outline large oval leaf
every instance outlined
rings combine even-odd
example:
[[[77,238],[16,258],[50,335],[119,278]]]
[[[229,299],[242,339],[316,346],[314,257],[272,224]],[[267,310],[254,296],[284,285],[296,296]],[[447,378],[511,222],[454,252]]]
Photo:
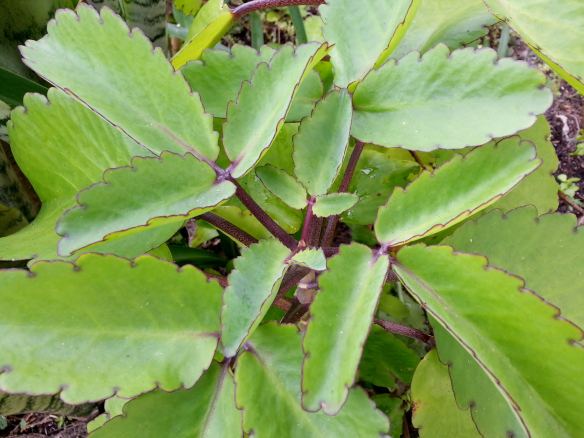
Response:
[[[209,159],[215,159],[219,152],[217,136],[212,127],[212,118],[205,114],[198,95],[193,95],[182,76],[173,72],[172,68],[160,50],[153,50],[150,41],[137,29],[130,32],[123,20],[108,8],[103,8],[99,16],[94,9],[81,2],[76,13],[69,10],[60,10],[48,27],[48,35],[38,41],[29,41],[22,49],[25,63],[43,78],[72,95],[150,150],[156,154],[166,150],[183,153],[190,149]]]
[[[122,397],[131,397],[158,387],[165,390],[175,390],[182,386],[191,387],[211,362],[219,339],[221,289],[217,282],[208,282],[204,274],[191,267],[179,269],[174,265],[149,256],[140,257],[134,262],[111,256],[83,255],[75,265],[67,262],[37,262],[30,270],[9,270],[0,272],[0,295],[4,306],[0,319],[4,335],[0,339],[0,389],[13,393],[52,394],[60,391],[62,400],[73,404],[110,397],[115,393]]]
[[[356,89],[353,99],[355,111],[351,134],[361,141],[389,147],[402,147],[413,150],[428,151],[440,148],[454,149],[483,144],[493,138],[513,134],[532,125],[535,121],[535,115],[543,113],[551,104],[552,96],[550,90],[544,89],[545,76],[521,62],[505,59],[496,62],[496,52],[490,49],[461,49],[450,52],[446,46],[440,45],[420,57],[417,53],[411,53],[398,62],[391,60],[378,70],[372,71]]]

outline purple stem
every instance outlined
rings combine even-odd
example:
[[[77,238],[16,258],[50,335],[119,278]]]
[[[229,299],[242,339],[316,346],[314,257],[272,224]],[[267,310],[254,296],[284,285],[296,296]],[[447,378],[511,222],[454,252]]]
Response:
[[[301,236],[301,240],[298,246],[304,247],[308,247],[311,243],[311,238],[314,233],[313,227],[314,228],[315,217],[313,211],[313,206],[315,201],[315,197],[311,197],[308,202],[308,206]]]
[[[427,334],[422,331],[385,320],[375,319],[374,322],[385,330],[391,333],[396,334],[418,340],[432,346],[434,345],[434,338]]]
[[[232,12],[236,19],[238,19],[250,13],[258,10],[277,7],[281,7],[299,5],[318,5],[323,4],[326,0],[252,0],[233,9]]]
[[[258,242],[258,240],[249,234],[230,222],[213,213],[205,213],[197,217],[207,222],[223,232],[233,237],[246,246],[249,246]]]

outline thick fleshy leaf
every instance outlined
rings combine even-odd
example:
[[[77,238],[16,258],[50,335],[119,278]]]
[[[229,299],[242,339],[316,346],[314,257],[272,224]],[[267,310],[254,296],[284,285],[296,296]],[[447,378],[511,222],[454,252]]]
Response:
[[[487,26],[494,24],[497,20],[488,10],[482,0],[420,0],[420,4],[411,25],[395,51],[391,54],[392,58],[398,59],[413,51],[423,53],[440,43],[445,43],[451,50],[466,46],[471,45],[487,34],[488,30]]]
[[[450,52],[446,46],[440,45],[420,57],[417,53],[411,53],[398,62],[391,60],[378,70],[372,71],[356,89],[353,99],[355,111],[352,128],[352,135],[362,141],[388,147],[402,147],[413,150],[428,151],[439,149],[456,149],[483,144],[493,138],[512,134],[535,123],[535,115],[543,113],[552,102],[551,92],[544,88],[545,78],[541,73],[518,61],[505,59],[495,62],[497,58],[496,52],[490,49],[461,49]]]
[[[200,58],[205,49],[212,47],[219,42],[222,37],[228,32],[234,21],[234,17],[229,8],[224,2],[224,0],[209,0],[200,10],[193,21],[188,36],[188,40],[177,54],[172,58],[172,64],[175,69],[179,69],[190,61],[196,60]]]
[[[419,356],[402,341],[398,337],[387,332],[377,325],[374,325],[367,339],[359,368],[360,379],[371,383],[377,386],[386,388],[393,390],[399,382],[406,385],[410,385],[416,366],[420,360]]]
[[[139,30],[130,31],[125,23],[108,8],[103,8],[99,16],[94,9],[81,2],[76,13],[69,10],[62,10],[57,13],[55,20],[49,23],[47,36],[38,41],[27,41],[27,45],[21,48],[25,63],[43,78],[72,95],[150,150],[157,154],[166,150],[183,153],[191,149],[210,159],[215,159],[218,154],[217,136],[212,127],[212,118],[206,114],[198,96],[192,94],[183,77],[174,73],[160,50],[153,50],[150,42]]]
[[[309,411],[321,410],[330,415],[335,415],[342,407],[349,393],[349,389],[354,383],[360,358],[386,276],[389,265],[388,256],[377,257],[368,247],[358,244],[347,246],[341,246],[340,253],[328,261],[328,269],[319,279],[320,290],[311,306],[310,319],[303,343],[303,348],[306,354],[303,366],[302,391],[302,405]]]
[[[268,63],[275,52],[273,48],[266,46],[262,46],[259,51],[247,46],[236,44],[229,51],[218,49],[204,51],[200,60],[188,63],[181,70],[193,91],[198,92],[206,111],[220,118],[225,118],[229,101],[235,101],[244,81],[250,80],[259,63]],[[312,70],[301,85],[292,102],[291,108],[286,120],[290,122],[297,121],[310,114],[315,101],[322,97],[323,89],[318,73]]]
[[[59,395],[34,396],[19,394],[19,395],[2,393],[0,391],[0,415],[4,416],[28,413],[40,413],[40,412],[66,416],[85,416],[90,414],[95,408],[95,404],[91,403],[76,405],[69,405],[60,400]]]
[[[77,197],[78,206],[66,212],[57,225],[57,232],[63,237],[59,243],[59,253],[67,255],[94,243],[118,237],[128,230],[154,224],[158,226],[170,223],[179,223],[218,205],[235,193],[235,186],[229,181],[217,182],[215,171],[208,165],[190,154],[182,155],[166,152],[159,157],[133,158],[131,166],[106,171],[102,182],[95,184],[80,192]]]
[[[323,34],[327,42],[334,46],[331,52],[331,59],[335,69],[335,83],[338,87],[345,88],[350,84],[361,79],[379,62],[383,62],[395,47],[403,35],[414,16],[418,0],[369,0],[365,2],[356,2],[352,0],[329,0],[318,9],[324,22]]]
[[[243,176],[260,158],[273,141],[281,127],[290,109],[292,98],[307,74],[327,52],[327,46],[316,43],[311,43],[294,48],[289,45],[282,47],[272,58],[269,64],[259,64],[250,82],[244,82],[236,102],[229,105],[227,112],[227,120],[223,128],[223,141],[227,155],[232,160],[231,174],[237,178]]]
[[[303,209],[307,204],[307,195],[303,186],[293,177],[284,171],[271,165],[265,165],[256,169],[256,174],[268,190],[292,208],[297,209]]]
[[[318,217],[327,217],[341,214],[355,206],[359,200],[358,196],[352,193],[333,193],[326,195],[318,196],[314,202],[313,209],[314,214]]]
[[[544,116],[540,116],[537,121],[532,127],[517,134],[524,140],[532,141],[537,150],[537,155],[543,164],[535,171],[529,175],[500,200],[491,207],[508,210],[527,205],[534,205],[538,210],[542,214],[557,210],[559,202],[558,194],[559,186],[554,175],[557,169],[559,162],[554,146],[550,140],[551,135],[549,124]]]
[[[88,254],[80,257],[76,265],[66,262],[39,262],[32,265],[31,272],[23,270],[7,270],[0,273],[0,293],[4,306],[0,319],[4,335],[0,340],[0,364],[4,371],[0,376],[0,389],[11,393],[53,394],[59,391],[64,402],[73,403],[104,399],[115,393],[122,397],[132,397],[156,387],[169,391],[192,386],[211,362],[218,342],[221,289],[217,282],[208,282],[204,274],[192,267],[178,268],[174,265],[149,256],[140,257],[133,262],[115,257]]]
[[[535,291],[547,301],[558,307],[564,316],[584,329],[584,292],[583,288],[584,268],[584,229],[577,227],[577,219],[571,214],[547,214],[539,217],[533,207],[524,207],[505,214],[499,211],[494,211],[464,225],[444,241],[459,251],[481,254],[487,257],[491,265],[520,276],[525,280],[527,287]],[[492,238],[496,232],[497,238]]]
[[[176,438],[211,437],[237,437],[242,435],[241,424],[241,412],[235,407],[235,389],[233,379],[227,366],[221,367],[214,363],[193,388],[168,393],[158,390],[143,395],[124,406],[124,415],[115,418],[91,434],[92,438],[106,437],[111,438],[155,438],[167,436]]]
[[[104,413],[96,417],[88,423],[86,428],[88,433],[90,434],[94,431],[102,426],[107,422],[116,417],[120,416],[124,414],[123,409],[125,405],[129,402],[129,400],[117,396],[113,396],[104,401]]]
[[[252,431],[257,438],[284,436],[292,438],[318,437],[355,436],[372,437],[388,431],[389,425],[387,420],[374,406],[362,389],[352,389],[342,410],[335,416],[329,416],[321,412],[311,414],[301,407],[301,369],[302,357],[301,338],[295,327],[269,324],[260,328],[248,342],[250,348],[240,356],[236,369],[236,404],[244,410],[244,430],[248,433]]]
[[[456,403],[448,374],[448,367],[440,362],[435,350],[433,350],[423,359],[416,370],[412,384],[413,424],[419,431],[421,437],[463,437],[468,438],[481,436],[477,430],[468,411],[461,410]]]
[[[297,253],[291,258],[291,262],[317,271],[322,271],[326,270],[327,266],[326,258],[324,252],[319,248],[308,248]]]
[[[490,266],[484,257],[453,252],[452,247],[431,247],[415,246],[402,249],[398,254],[394,269],[416,299],[423,305],[427,312],[471,354],[515,407],[519,416],[532,436],[555,436],[569,437],[577,435],[582,427],[581,402],[584,397],[584,350],[578,343],[583,337],[583,331],[565,320],[557,309],[525,286],[522,280]]]
[[[375,403],[378,409],[388,416],[390,423],[390,437],[401,437],[403,430],[403,418],[405,414],[406,404],[401,398],[395,397],[386,393],[373,395],[371,398]]]
[[[228,357],[234,356],[241,345],[251,334],[260,323],[270,307],[278,291],[279,285],[287,267],[286,261],[291,251],[278,241],[272,239],[262,241],[243,250],[242,255],[234,261],[234,269],[228,277],[229,286],[224,293],[224,303],[221,320],[223,328],[221,340],[224,355]]]
[[[535,1],[525,0],[485,0],[486,4],[496,16],[507,21],[516,32],[561,76],[584,95],[584,42],[584,4],[579,0],[565,0],[558,2]]]
[[[298,178],[312,196],[326,194],[338,175],[348,147],[352,115],[351,97],[346,90],[335,90],[329,94],[317,104],[311,116],[301,122],[298,133],[294,139],[294,151],[295,173]]]
[[[101,179],[104,170],[129,164],[131,156],[150,156],[150,152],[136,143],[72,98],[57,89],[49,89],[48,99],[39,95],[27,95],[24,100],[25,107],[13,110],[9,128],[12,152],[20,168],[29,180],[43,203],[40,213],[30,225],[17,233],[2,239],[0,245],[0,259],[11,260],[38,258],[52,259],[57,258],[57,245],[59,237],[55,231],[56,222],[63,212],[76,204],[75,196],[78,191]],[[181,225],[180,224],[155,228],[114,242],[102,244],[90,250],[96,252],[113,252],[123,256],[134,257],[158,246],[171,237]]]
[[[506,400],[497,384],[493,382],[488,374],[481,368],[472,355],[468,352],[443,328],[437,323],[433,322],[434,333],[437,345],[438,354],[442,362],[448,364],[448,369],[452,386],[457,403],[462,409],[470,411],[474,423],[483,436],[511,436],[519,438],[527,438],[528,434],[510,401]]]
[[[202,0],[174,0],[173,6],[175,7],[185,14],[190,15],[194,15],[198,12],[202,5]]]
[[[376,234],[380,242],[393,246],[400,245],[438,232],[458,223],[495,202],[539,166],[540,162],[537,158],[532,144],[513,137],[512,138],[480,147],[465,156],[458,155],[432,173],[424,172],[404,190],[400,188],[396,189],[387,204],[379,210],[375,226]]]

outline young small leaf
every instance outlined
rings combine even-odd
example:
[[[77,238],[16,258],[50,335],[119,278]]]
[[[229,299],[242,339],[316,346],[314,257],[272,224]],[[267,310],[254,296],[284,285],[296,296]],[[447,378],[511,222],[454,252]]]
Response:
[[[284,171],[271,165],[266,165],[261,167],[256,168],[256,174],[268,190],[292,208],[297,209],[302,209],[306,207],[307,203],[307,195],[303,186],[299,184],[296,179]]]
[[[59,243],[59,254],[68,255],[79,249],[100,241],[115,238],[124,231],[153,224],[157,226],[169,223],[181,223],[188,218],[204,212],[232,196],[236,187],[229,181],[216,182],[216,171],[190,154],[184,156],[165,152],[158,158],[136,158],[132,160],[132,166],[109,170],[104,174],[103,181],[87,188],[78,194],[78,206],[68,211],[58,222],[57,231],[63,237]]]
[[[294,138],[294,152],[295,174],[311,195],[314,196],[326,194],[338,175],[347,150],[352,116],[351,98],[347,90],[335,90],[329,94],[317,104],[311,116],[301,122],[298,133]]]
[[[319,279],[320,290],[310,309],[311,318],[303,341],[303,348],[306,354],[303,366],[302,386],[303,390],[302,401],[304,407],[310,411],[317,411],[321,409],[328,415],[336,415],[342,407],[349,393],[349,388],[353,385],[362,351],[386,276],[389,264],[387,256],[376,257],[368,247],[357,244],[342,246],[339,254],[329,260],[329,268]]]
[[[323,271],[327,269],[327,263],[324,252],[319,248],[308,248],[297,253],[291,258],[291,262],[317,271]]]
[[[145,394],[133,400],[124,407],[124,415],[116,417],[91,434],[91,438],[111,438],[154,437],[171,436],[175,438],[208,437],[236,437],[242,435],[241,416],[235,405],[235,390],[233,378],[227,366],[221,367],[214,362],[193,388],[169,393],[159,390]]]
[[[313,209],[314,214],[318,217],[327,217],[340,214],[354,207],[359,200],[357,195],[350,193],[333,193],[326,195],[318,196],[314,204]]]
[[[393,246],[400,245],[438,232],[460,222],[496,201],[517,184],[527,175],[537,168],[540,163],[535,154],[535,150],[531,143],[522,141],[518,138],[511,138],[477,148],[465,156],[457,156],[433,173],[424,172],[404,190],[400,188],[396,189],[387,204],[379,210],[375,226],[375,230],[379,241]]]
[[[426,437],[430,438],[439,436],[448,437],[480,437],[471,417],[470,412],[461,410],[455,400],[448,373],[448,367],[440,362],[434,349],[422,360],[417,369],[412,384],[413,424],[419,431],[422,438]]]
[[[493,138],[512,134],[535,123],[535,115],[543,113],[552,102],[551,92],[545,87],[545,76],[521,62],[505,59],[496,62],[496,52],[489,49],[461,49],[450,52],[446,46],[440,45],[420,57],[417,53],[411,53],[398,62],[390,60],[378,70],[372,71],[356,89],[353,98],[355,111],[351,135],[364,142],[389,147],[402,147],[413,150],[429,151],[441,148],[454,149],[483,144]]]
[[[294,48],[289,45],[282,47],[272,58],[269,64],[259,64],[250,82],[244,82],[236,102],[228,107],[227,120],[224,126],[223,138],[226,154],[232,162],[231,174],[237,178],[241,177],[258,161],[277,135],[289,111],[292,99],[306,75],[326,53],[328,47],[324,44],[311,43]]]
[[[304,438],[308,436],[324,436],[328,437],[347,436],[374,437],[386,432],[390,429],[387,419],[376,409],[362,389],[351,389],[346,403],[341,411],[335,416],[329,416],[321,412],[311,413],[304,410],[301,405],[301,370],[302,358],[301,337],[294,326],[280,326],[273,324],[268,324],[257,330],[252,338],[248,341],[250,348],[240,356],[236,365],[236,395],[237,405],[243,409],[244,429],[247,433],[253,432],[255,437],[264,438],[283,436],[293,438]]]
[[[258,326],[269,309],[278,291],[279,285],[287,267],[286,260],[290,254],[290,250],[275,239],[261,241],[243,250],[242,255],[234,261],[234,269],[228,278],[229,285],[224,292],[224,303],[221,320],[223,328],[221,340],[223,347],[223,352],[226,357],[233,357],[239,348]]]
[[[21,49],[25,63],[39,75],[86,105],[148,149],[157,154],[166,150],[183,153],[192,148],[209,159],[215,159],[219,152],[217,135],[213,130],[211,117],[205,113],[198,96],[191,93],[183,77],[173,72],[171,67],[160,50],[153,50],[150,41],[137,29],[130,31],[125,23],[108,8],[102,8],[100,14],[84,3],[79,4],[76,13],[70,10],[60,10],[48,26],[48,35],[37,41],[29,41]],[[56,58],[67,62],[55,62]]]
[[[116,257],[90,254],[79,257],[76,265],[66,262],[39,262],[32,265],[31,272],[23,270],[0,271],[0,296],[5,306],[0,316],[4,335],[0,339],[0,359],[4,372],[0,374],[0,388],[13,393],[48,394],[59,392],[62,400],[73,404],[108,398],[115,392],[122,397],[132,397],[156,387],[169,391],[193,385],[211,362],[218,342],[221,289],[217,282],[208,282],[204,274],[190,266],[178,270],[175,265],[147,256],[141,257],[132,262]],[[39,373],[39,364],[46,364]]]

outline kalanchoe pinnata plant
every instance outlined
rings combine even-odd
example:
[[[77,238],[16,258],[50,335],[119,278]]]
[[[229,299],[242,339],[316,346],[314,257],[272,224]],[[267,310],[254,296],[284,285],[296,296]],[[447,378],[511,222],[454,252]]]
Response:
[[[252,1],[232,10],[220,1],[210,0],[198,11],[183,49],[169,62],[138,29],[130,29],[112,10],[80,4],[76,10],[58,10],[44,37],[20,47],[25,64],[52,85],[47,95],[27,94],[8,124],[12,154],[42,201],[41,212],[29,226],[0,240],[0,259],[29,262],[27,268],[0,270],[0,391],[0,404],[30,396],[44,406],[57,393],[59,410],[104,400],[106,413],[89,425],[93,437],[355,437],[398,436],[413,424],[423,437],[579,436],[583,431],[584,385],[584,234],[573,216],[557,214],[557,186],[552,175],[557,163],[544,113],[553,100],[542,73],[513,59],[499,59],[493,49],[466,47],[486,33],[485,26],[503,18],[559,72],[582,91],[582,36],[584,8],[579,0],[528,2],[461,0],[404,0]],[[321,39],[294,47],[214,47],[235,20],[265,7],[320,4]],[[219,235],[223,246],[220,255],[195,248]]]

